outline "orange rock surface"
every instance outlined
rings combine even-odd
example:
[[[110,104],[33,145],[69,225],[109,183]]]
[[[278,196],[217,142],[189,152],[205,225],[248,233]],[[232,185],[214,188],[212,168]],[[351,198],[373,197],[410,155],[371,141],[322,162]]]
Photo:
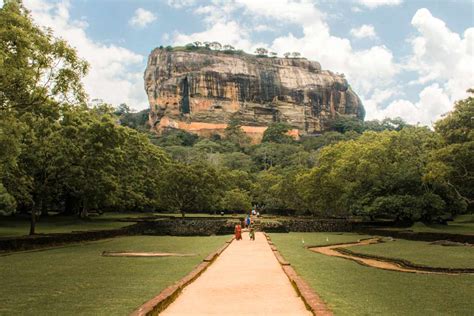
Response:
[[[230,120],[237,119],[245,132],[250,136],[253,142],[260,142],[267,125],[276,122],[285,122],[294,128],[288,134],[296,138],[302,135],[323,132],[332,119],[342,114],[360,118],[364,117],[364,108],[359,98],[351,89],[344,76],[321,68],[320,63],[302,58],[261,58],[243,53],[230,54],[202,49],[196,51],[156,49],[150,54],[145,75],[145,87],[150,104],[150,124],[159,132],[168,127],[181,129],[204,136],[215,134],[222,134]]]

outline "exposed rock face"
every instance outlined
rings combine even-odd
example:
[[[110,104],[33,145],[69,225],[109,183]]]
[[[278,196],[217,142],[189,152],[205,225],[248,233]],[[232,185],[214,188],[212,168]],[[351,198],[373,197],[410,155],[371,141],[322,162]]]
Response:
[[[362,119],[364,115],[364,108],[359,98],[351,89],[343,76],[322,69],[319,63],[305,59],[269,58],[246,55],[235,55],[212,51],[167,51],[163,49],[155,49],[150,55],[144,77],[146,90],[150,104],[150,124],[159,132],[169,127],[182,129],[205,136],[222,133],[231,118],[239,119],[245,132],[251,136],[256,143],[260,140],[266,127],[272,122],[286,122],[295,128],[289,133],[295,136],[320,132],[326,128],[329,120],[339,114],[351,115]]]

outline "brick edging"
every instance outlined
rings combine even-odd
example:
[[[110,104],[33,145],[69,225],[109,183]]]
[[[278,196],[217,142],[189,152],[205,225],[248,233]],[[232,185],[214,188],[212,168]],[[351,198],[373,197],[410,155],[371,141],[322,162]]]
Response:
[[[142,305],[130,314],[130,316],[148,316],[157,315],[172,303],[179,295],[184,288],[198,278],[215,260],[230,244],[233,241],[234,237],[233,237],[226,241],[224,245],[217,250],[208,255],[203,261],[184,277],[172,285],[164,289],[156,296]]]
[[[289,262],[284,259],[276,247],[271,240],[268,234],[264,233],[269,244],[276,258],[277,259],[286,275],[305,304],[308,309],[315,315],[323,315],[332,316],[333,314],[324,302],[320,297],[309,285],[305,280],[298,275]]]

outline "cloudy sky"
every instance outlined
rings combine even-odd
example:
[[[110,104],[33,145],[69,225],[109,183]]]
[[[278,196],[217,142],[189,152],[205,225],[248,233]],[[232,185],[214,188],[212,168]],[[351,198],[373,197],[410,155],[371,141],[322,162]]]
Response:
[[[451,109],[454,101],[466,96],[466,90],[474,85],[474,9],[472,0],[198,0],[23,0],[38,24],[52,28],[56,35],[69,41],[91,65],[91,70],[85,82],[90,97],[102,99],[113,104],[126,103],[136,110],[148,107],[142,79],[147,57],[152,48],[162,45],[178,45],[196,41],[218,41],[252,53],[256,47],[265,47],[281,55],[288,51],[299,51],[304,57],[319,61],[323,68],[344,74],[365,105],[368,119],[400,116],[411,123],[430,124]]]

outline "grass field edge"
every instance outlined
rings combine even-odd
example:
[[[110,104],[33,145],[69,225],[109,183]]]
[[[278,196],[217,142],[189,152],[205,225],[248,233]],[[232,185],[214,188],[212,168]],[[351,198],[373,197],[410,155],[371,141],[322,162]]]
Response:
[[[456,268],[434,267],[423,265],[417,264],[405,259],[384,257],[382,256],[367,254],[357,252],[344,248],[337,248],[333,249],[340,253],[348,255],[365,259],[373,259],[397,264],[404,268],[409,268],[414,269],[431,272],[437,272],[457,274],[474,274],[474,268]]]
[[[234,239],[234,236],[224,243],[224,245],[211,253],[197,266],[185,276],[170,286],[161,291],[158,295],[147,301],[130,314],[130,316],[153,316],[157,315],[169,306],[179,296],[183,289],[194,281],[203,273],[207,270],[207,269],[227,247],[231,244]]]
[[[313,289],[303,278],[299,276],[292,266],[290,262],[286,261],[277,248],[271,240],[270,236],[266,233],[264,233],[265,237],[282,269],[288,278],[295,290],[302,299],[306,307],[315,315],[332,316],[333,314],[327,305],[317,293]]]

